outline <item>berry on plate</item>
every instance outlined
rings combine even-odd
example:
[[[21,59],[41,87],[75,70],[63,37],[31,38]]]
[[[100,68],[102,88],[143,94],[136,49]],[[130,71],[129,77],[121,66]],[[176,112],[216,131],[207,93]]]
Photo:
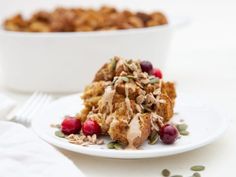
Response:
[[[80,132],[81,128],[81,121],[78,119],[74,117],[68,116],[67,115],[61,124],[61,131],[66,135],[72,134],[76,134]]]
[[[101,128],[100,126],[96,121],[88,119],[88,120],[85,121],[82,127],[83,134],[86,135],[86,136],[95,134],[98,135],[101,133]]]
[[[165,124],[167,125],[162,126],[159,133],[160,133],[160,138],[164,144],[173,144],[177,138],[178,136],[178,131],[175,127],[175,126],[169,124]]]

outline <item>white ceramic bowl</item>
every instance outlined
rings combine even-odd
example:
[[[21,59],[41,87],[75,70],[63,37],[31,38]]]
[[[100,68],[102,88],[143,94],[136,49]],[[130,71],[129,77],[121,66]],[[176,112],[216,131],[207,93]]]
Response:
[[[4,84],[7,88],[25,92],[31,92],[37,90],[48,92],[75,92],[83,90],[84,86],[92,80],[95,73],[108,59],[114,56],[121,56],[127,58],[150,60],[156,66],[162,68],[165,62],[169,47],[173,31],[178,25],[182,25],[184,21],[180,19],[178,20],[171,20],[170,24],[161,26],[138,29],[123,30],[115,31],[87,32],[57,33],[39,33],[11,32],[0,29],[0,66],[3,74]]]

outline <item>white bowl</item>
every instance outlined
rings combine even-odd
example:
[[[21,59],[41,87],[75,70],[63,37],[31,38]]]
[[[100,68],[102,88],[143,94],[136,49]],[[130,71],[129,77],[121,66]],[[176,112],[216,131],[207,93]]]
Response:
[[[147,28],[113,31],[89,32],[51,33],[38,33],[16,32],[11,32],[0,29],[0,66],[3,74],[4,84],[7,88],[25,92],[31,92],[37,90],[48,92],[75,92],[83,90],[84,86],[91,82],[96,71],[113,56],[121,56],[127,58],[150,60],[156,66],[162,68],[166,60],[171,39],[174,28],[183,24],[184,20],[171,21],[168,25]]]

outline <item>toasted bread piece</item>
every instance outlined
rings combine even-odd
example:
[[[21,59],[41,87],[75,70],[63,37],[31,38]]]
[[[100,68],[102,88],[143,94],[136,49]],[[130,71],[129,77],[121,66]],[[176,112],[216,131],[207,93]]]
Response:
[[[162,101],[164,102],[160,102],[158,107],[157,105],[156,112],[159,116],[160,116],[164,118],[164,122],[168,122],[172,117],[174,113],[173,106],[174,106],[171,99],[165,94],[161,94],[160,99],[161,101],[164,100]]]
[[[118,117],[120,118],[115,117],[110,124],[110,129],[109,127],[108,133],[113,141],[114,140],[115,140],[120,142],[125,145],[129,144],[128,143],[127,136],[127,131],[129,127],[127,120],[126,122],[126,117]]]
[[[125,145],[128,145],[130,149],[131,148],[137,148],[142,145],[144,141],[148,138],[149,135],[151,130],[150,115],[151,114],[137,114],[130,122],[129,124],[123,116],[123,118],[121,117],[113,119],[112,123],[110,124],[110,128],[108,132],[110,136],[112,139],[120,142]]]

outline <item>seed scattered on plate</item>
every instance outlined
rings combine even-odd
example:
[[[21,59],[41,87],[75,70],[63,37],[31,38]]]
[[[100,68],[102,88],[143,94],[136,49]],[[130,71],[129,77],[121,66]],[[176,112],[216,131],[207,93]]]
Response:
[[[180,135],[186,136],[190,134],[187,130],[182,131],[178,132],[180,133]]]
[[[63,133],[59,130],[55,131],[55,136],[62,138],[65,138],[65,134]]]
[[[167,177],[169,177],[171,173],[170,172],[168,169],[163,169],[161,173],[162,173],[162,176]]]
[[[192,166],[190,169],[193,171],[204,171],[205,170],[205,166],[199,165],[195,165],[197,166]]]
[[[115,150],[123,149],[121,144],[115,141],[112,141],[108,143],[107,146],[108,149],[117,149]]]
[[[194,177],[201,177],[201,174],[197,172],[196,172],[191,176]]]
[[[181,124],[177,124],[176,127],[179,131],[182,131],[187,130],[188,126],[187,124],[183,123]]]
[[[61,127],[61,125],[59,124],[51,124],[50,127],[52,128],[56,128],[60,129]]]
[[[180,135],[185,136],[189,135],[190,134],[188,130],[187,132],[188,126],[188,125],[184,123],[180,123],[182,124],[177,124],[175,125],[178,130]]]

